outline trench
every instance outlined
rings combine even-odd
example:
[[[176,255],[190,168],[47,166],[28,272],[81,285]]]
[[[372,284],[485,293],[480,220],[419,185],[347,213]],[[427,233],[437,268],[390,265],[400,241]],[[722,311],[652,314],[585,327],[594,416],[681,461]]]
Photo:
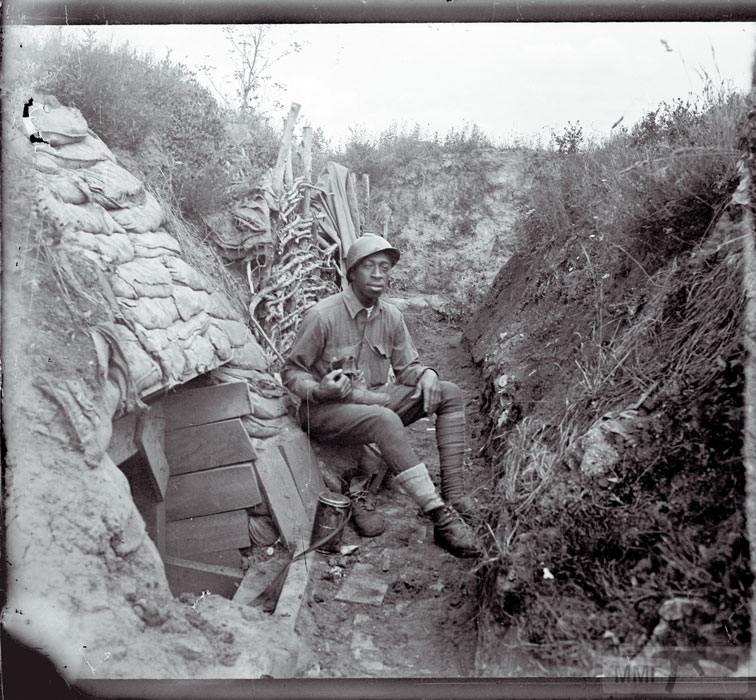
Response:
[[[375,538],[361,538],[349,525],[343,534],[342,544],[359,546],[352,555],[318,555],[310,576],[311,588],[299,616],[298,631],[305,642],[305,651],[300,657],[300,677],[463,677],[475,675],[476,621],[474,559],[457,559],[433,543],[433,527],[407,496],[385,483],[377,495],[377,507],[387,520],[387,531]],[[465,396],[468,434],[465,484],[480,504],[487,484],[484,465],[477,455],[480,432],[479,400],[482,380],[461,340],[461,329],[444,321],[418,293],[407,292],[400,301],[406,321],[423,363],[438,369],[442,378],[457,383]],[[424,418],[407,428],[417,452],[425,458],[432,476],[438,484],[439,465],[432,420]],[[356,575],[386,592],[370,603],[339,600],[345,583]]]

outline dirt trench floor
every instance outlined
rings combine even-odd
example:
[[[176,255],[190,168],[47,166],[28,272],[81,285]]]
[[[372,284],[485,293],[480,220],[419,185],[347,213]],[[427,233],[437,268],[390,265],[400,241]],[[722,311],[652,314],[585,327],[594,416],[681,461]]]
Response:
[[[461,677],[473,675],[477,631],[474,602],[475,582],[471,571],[476,559],[456,559],[433,543],[433,527],[408,497],[392,488],[389,477],[377,496],[377,507],[387,520],[387,530],[377,538],[361,538],[349,524],[342,537],[342,545],[358,545],[357,551],[347,556],[318,554],[311,578],[311,588],[300,615],[299,630],[310,648],[300,661],[301,676],[319,678],[360,677]],[[474,496],[480,497],[488,481],[483,463],[476,457],[480,429],[478,411],[481,380],[461,342],[461,331],[445,322],[419,297],[408,296],[403,306],[405,318],[423,362],[437,369],[443,379],[456,382],[465,394],[468,434],[465,481]],[[439,467],[433,420],[423,419],[408,427],[417,453],[425,460],[438,486]],[[361,578],[376,583],[375,604],[338,600]]]

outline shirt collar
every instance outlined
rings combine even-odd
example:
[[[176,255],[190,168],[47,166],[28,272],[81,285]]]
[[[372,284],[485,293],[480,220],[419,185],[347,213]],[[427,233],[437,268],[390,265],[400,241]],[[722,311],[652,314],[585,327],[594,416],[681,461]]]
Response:
[[[350,285],[342,293],[345,304],[350,315],[354,319],[359,312],[366,307],[360,302]],[[375,310],[380,310],[380,298],[376,303],[374,307]]]

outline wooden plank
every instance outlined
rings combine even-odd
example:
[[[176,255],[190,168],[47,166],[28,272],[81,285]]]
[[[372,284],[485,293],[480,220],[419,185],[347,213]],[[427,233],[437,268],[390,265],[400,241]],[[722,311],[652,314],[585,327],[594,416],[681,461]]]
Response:
[[[135,505],[144,519],[147,533],[153,541],[162,555],[166,550],[166,529],[165,504],[157,498],[153,483],[145,457],[139,453],[123,465],[122,469],[127,478]]]
[[[285,165],[284,182],[287,188],[290,188],[293,182],[293,160],[292,147],[290,142],[287,152]]]
[[[256,453],[245,429],[239,417],[219,422],[173,430],[165,434],[165,451],[170,467],[171,476],[227,465],[255,460]]]
[[[225,549],[246,547],[250,545],[246,510],[237,510],[223,513],[186,519],[167,523],[166,530],[166,554],[182,558],[190,558],[194,553],[212,552]]]
[[[170,588],[175,597],[183,593],[199,593],[207,590],[230,599],[234,596],[243,578],[241,571],[227,567],[210,565],[169,556],[163,558],[166,574]]]
[[[136,439],[137,415],[133,412],[119,418],[113,422],[112,436],[107,451],[114,463],[118,465],[138,452],[139,448]]]
[[[258,476],[258,481],[264,493],[269,509],[277,527],[287,545],[294,545],[298,550],[309,541],[313,520],[309,518],[296,485],[287,464],[279,450],[274,448],[260,452],[254,466]]]
[[[303,558],[292,562],[287,573],[282,591],[273,614],[276,618],[283,619],[288,618],[288,622],[293,629],[295,625],[305,598],[310,578],[310,572],[315,570],[316,552],[308,552]]]
[[[363,197],[364,201],[364,221],[366,222],[370,221],[370,187],[369,174],[364,173],[361,180],[362,184]]]
[[[234,569],[241,570],[242,564],[242,556],[238,548],[232,548],[210,552],[195,553],[190,556],[190,560],[218,566],[222,566],[229,567]]]
[[[279,448],[288,466],[298,490],[308,517],[313,521],[319,495],[325,487],[316,456],[305,433],[300,433],[293,438],[281,443]]]
[[[202,516],[250,507],[261,503],[262,499],[251,462],[170,477],[168,484],[166,498],[166,513],[169,521],[179,520],[191,517]]]
[[[225,420],[249,414],[252,410],[247,382],[239,381],[188,390],[183,390],[167,395],[163,401],[167,431]]]
[[[286,164],[287,153],[290,148],[294,127],[301,108],[298,103],[292,103],[290,109],[285,125],[278,153],[276,162],[272,170],[272,183],[274,194],[281,194],[283,187],[283,177]]]
[[[164,450],[165,417],[161,403],[157,403],[150,407],[141,417],[138,428],[138,436],[137,441],[145,458],[156,495],[160,501],[164,500],[169,476],[169,467]]]
[[[302,148],[303,174],[306,183],[311,183],[312,179],[312,149],[313,131],[311,126],[305,126],[303,129],[303,144]],[[302,214],[306,219],[310,214],[311,192],[310,187],[305,187],[302,206]]]

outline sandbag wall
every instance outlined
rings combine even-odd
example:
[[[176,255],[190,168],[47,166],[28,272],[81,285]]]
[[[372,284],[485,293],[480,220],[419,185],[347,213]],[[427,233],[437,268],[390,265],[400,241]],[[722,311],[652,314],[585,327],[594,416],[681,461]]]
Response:
[[[103,378],[109,380],[106,392],[115,407],[113,418],[130,413],[144,401],[154,403],[162,394],[204,374],[204,385],[244,381],[249,389],[250,412],[241,419],[249,437],[259,441],[299,427],[287,416],[288,402],[285,389],[269,371],[267,359],[242,317],[208,276],[188,263],[177,238],[166,230],[164,208],[136,177],[119,165],[109,148],[91,131],[78,110],[62,107],[54,98],[41,98],[31,112],[33,127],[44,143],[35,144],[33,162],[40,180],[37,208],[53,230],[51,249],[55,264],[80,268],[85,263],[96,271],[98,297],[110,306],[90,328]]]
[[[178,384],[227,362],[246,369],[265,370],[265,359],[253,337],[223,293],[214,290],[207,277],[184,261],[178,241],[162,227],[165,213],[155,197],[133,176],[119,165],[105,144],[90,131],[79,111],[58,106],[47,111],[40,109],[31,115],[45,142],[36,146],[35,164],[45,184],[39,203],[41,211],[60,233],[60,249],[92,259],[102,272],[105,296],[113,301],[114,322],[108,339],[118,344],[141,397]]]

